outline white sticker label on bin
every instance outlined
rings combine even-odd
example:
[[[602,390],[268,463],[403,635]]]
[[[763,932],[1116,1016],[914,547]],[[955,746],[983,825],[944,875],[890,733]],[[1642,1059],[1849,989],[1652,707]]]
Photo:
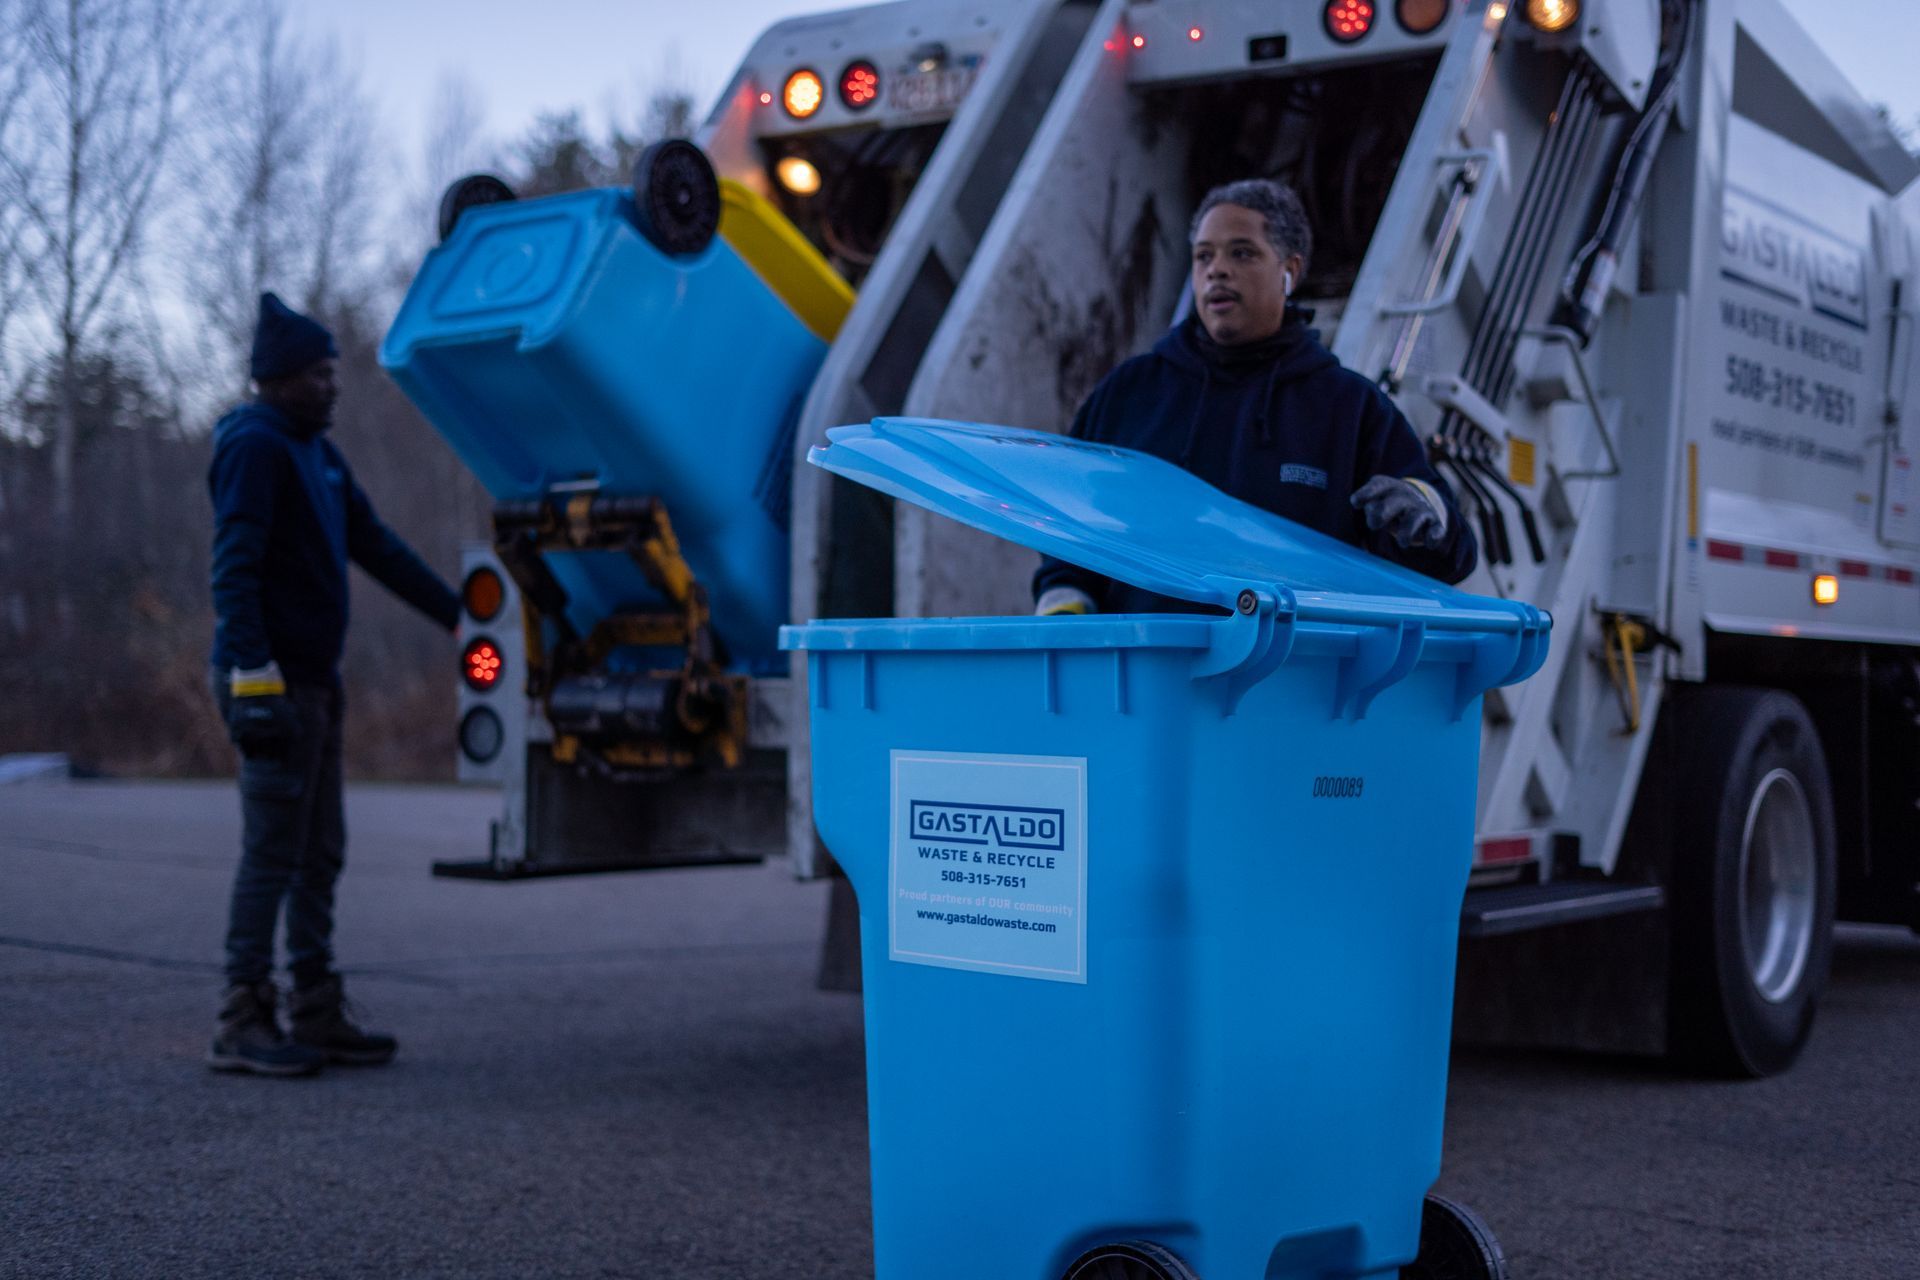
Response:
[[[895,961],[1076,983],[1086,982],[1086,762],[1084,758],[926,752],[892,751],[890,956]]]

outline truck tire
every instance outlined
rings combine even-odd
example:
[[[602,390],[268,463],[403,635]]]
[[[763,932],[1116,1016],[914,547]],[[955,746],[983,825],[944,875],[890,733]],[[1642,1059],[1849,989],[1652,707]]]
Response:
[[[1828,771],[1816,729],[1802,703],[1785,692],[1754,688],[1712,687],[1678,693],[1679,766],[1671,879],[1672,961],[1668,1043],[1677,1061],[1717,1075],[1761,1078],[1792,1065],[1809,1034],[1830,963],[1835,902],[1836,833]]]
[[[1423,1203],[1418,1258],[1400,1270],[1400,1280],[1507,1280],[1509,1274],[1502,1250],[1490,1228],[1472,1209],[1443,1197],[1429,1194]]]
[[[1062,1280],[1198,1280],[1197,1276],[1179,1257],[1163,1247],[1148,1241],[1135,1240],[1102,1245],[1084,1253],[1069,1266]]]

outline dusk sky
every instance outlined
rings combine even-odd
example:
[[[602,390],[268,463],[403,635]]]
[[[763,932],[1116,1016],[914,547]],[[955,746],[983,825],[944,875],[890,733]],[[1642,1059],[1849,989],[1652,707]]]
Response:
[[[491,135],[518,136],[540,111],[578,107],[596,122],[633,116],[647,91],[660,84],[678,84],[694,91],[703,115],[756,35],[779,18],[845,7],[797,0],[556,0],[537,6],[523,0],[331,0],[295,8],[300,20],[313,33],[337,40],[392,126],[387,136],[409,155],[417,147],[437,84],[449,77],[461,78],[479,90]],[[1920,42],[1920,7],[1911,0],[1785,0],[1789,8],[1870,99],[1887,102],[1905,120],[1920,118],[1920,78],[1914,75],[1914,49]]]

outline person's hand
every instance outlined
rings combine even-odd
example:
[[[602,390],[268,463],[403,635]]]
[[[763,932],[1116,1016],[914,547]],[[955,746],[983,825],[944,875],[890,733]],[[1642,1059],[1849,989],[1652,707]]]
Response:
[[[1093,601],[1086,592],[1072,586],[1058,586],[1046,590],[1038,599],[1035,609],[1035,616],[1082,615],[1092,614],[1097,611]]]
[[[1376,531],[1385,530],[1402,549],[1419,549],[1437,547],[1443,542],[1446,532],[1446,508],[1430,487],[1419,481],[1376,475],[1355,491],[1350,500],[1352,506],[1363,514],[1369,529]]]
[[[270,662],[264,668],[234,669],[230,672],[227,722],[230,737],[243,756],[249,758],[278,758],[286,755],[299,732],[300,724],[298,712],[285,690],[285,684],[277,665]]]

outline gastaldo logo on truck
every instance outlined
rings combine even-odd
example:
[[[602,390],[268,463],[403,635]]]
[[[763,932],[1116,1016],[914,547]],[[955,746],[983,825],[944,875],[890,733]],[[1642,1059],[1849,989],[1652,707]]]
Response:
[[[1728,184],[1723,195],[1721,273],[1760,288],[1787,301],[1856,327],[1867,328],[1865,251],[1815,227],[1757,197]]]

